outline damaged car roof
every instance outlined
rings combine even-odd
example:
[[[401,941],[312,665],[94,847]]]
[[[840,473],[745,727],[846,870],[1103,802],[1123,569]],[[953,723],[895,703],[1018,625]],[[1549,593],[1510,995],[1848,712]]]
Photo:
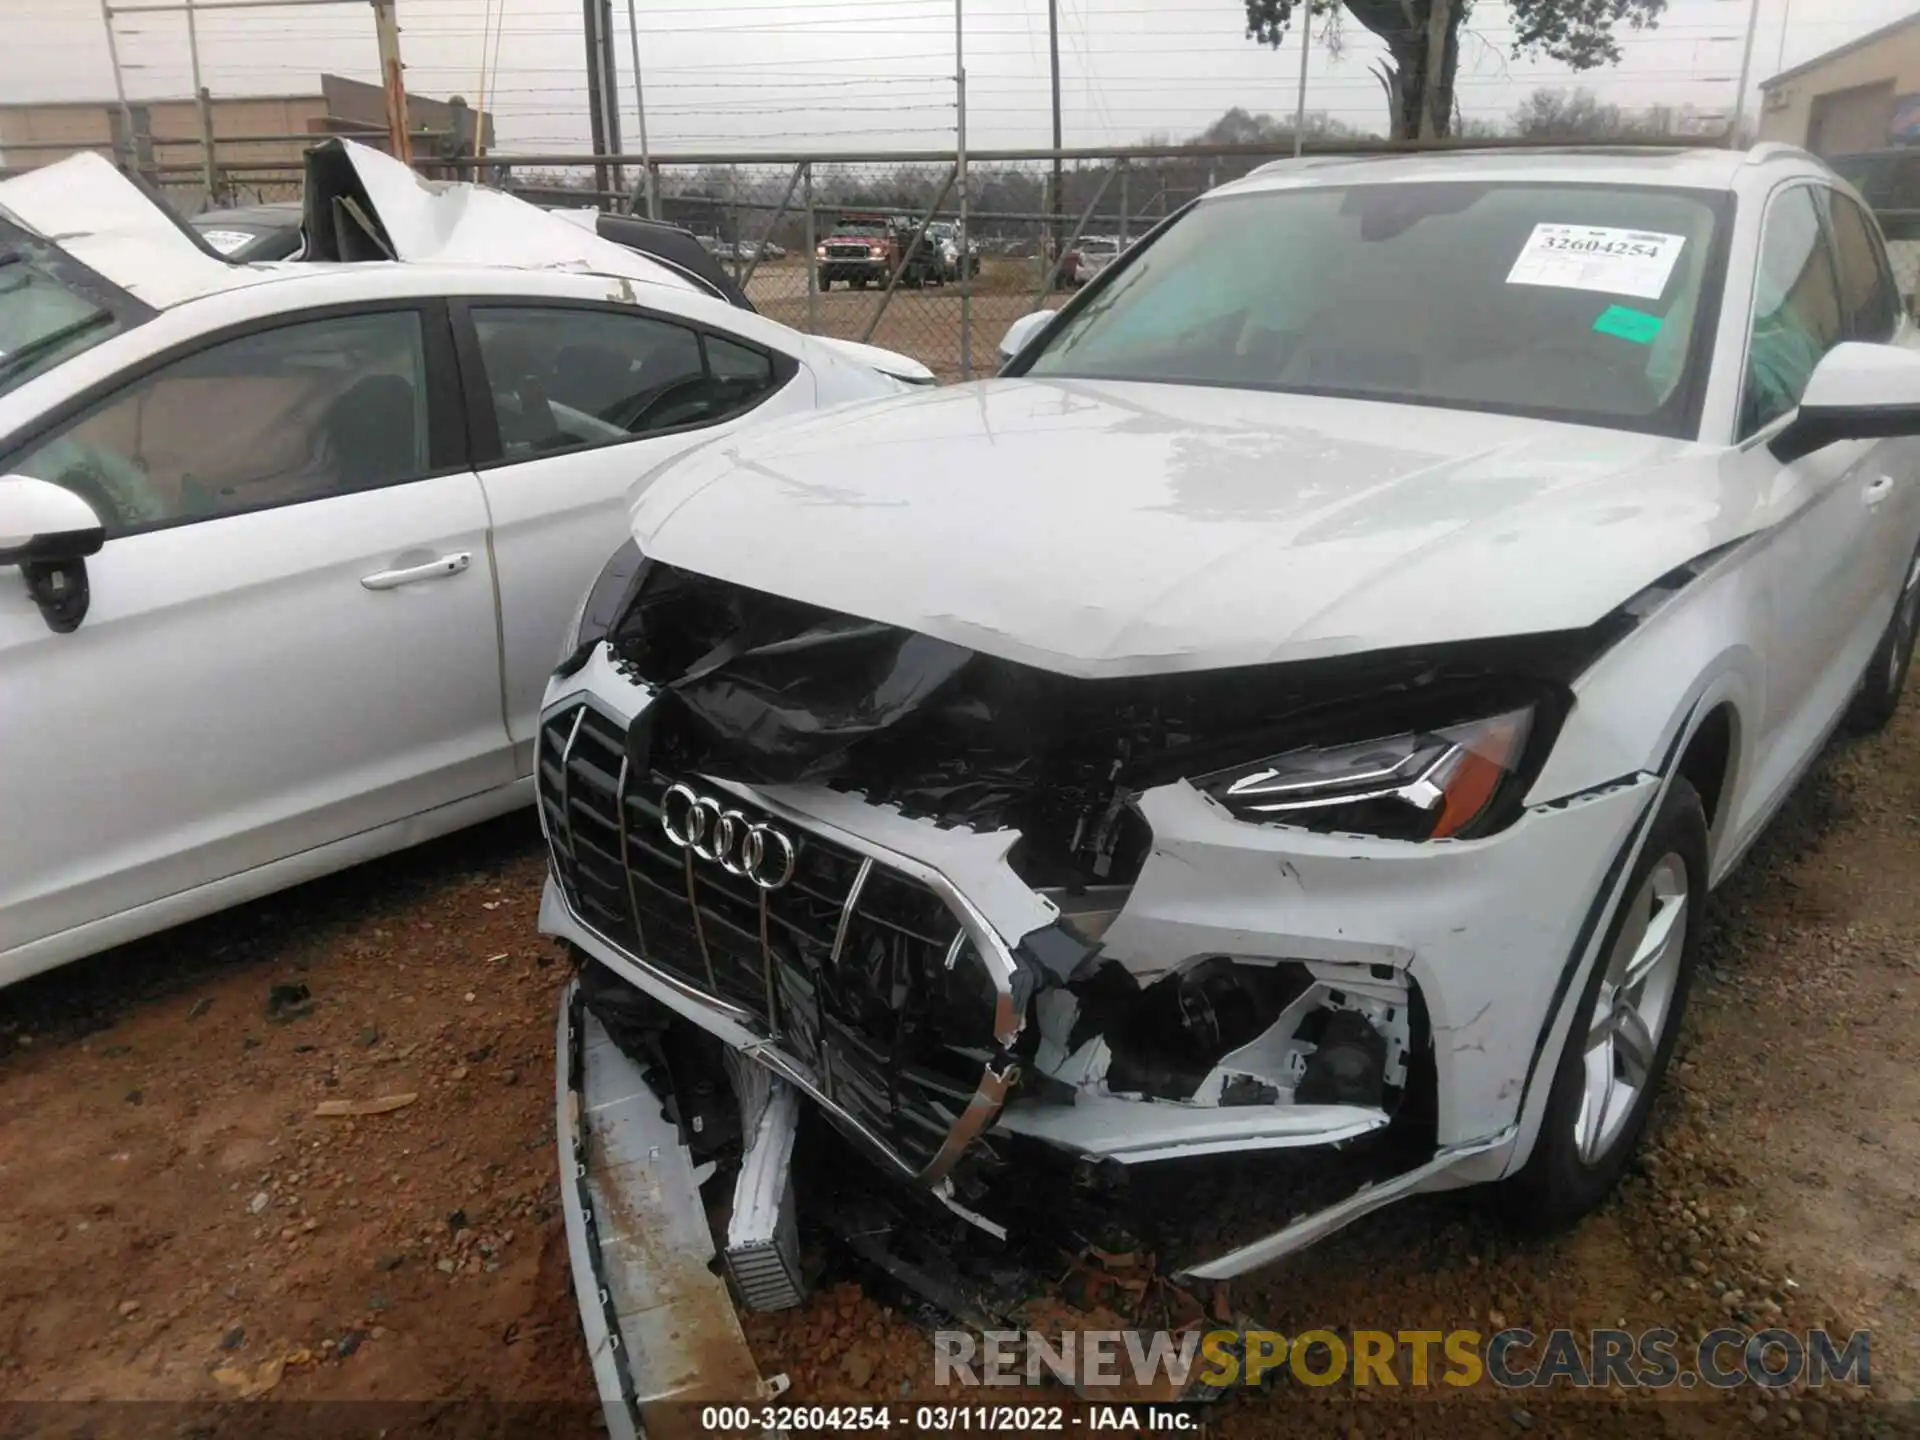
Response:
[[[0,183],[0,209],[124,290],[159,310],[212,293],[303,272],[315,262],[396,259],[412,263],[557,270],[606,275],[689,293],[705,293],[671,268],[508,194],[468,184],[428,181],[377,150],[348,141],[331,140],[309,152],[306,221],[310,241],[307,260],[271,265],[237,264],[222,257],[146,188],[97,153],[83,152]]]
[[[70,256],[150,306],[163,309],[215,291],[271,278],[273,272],[228,263],[138,184],[97,153],[84,152],[0,182],[0,208],[23,227],[60,246]]]

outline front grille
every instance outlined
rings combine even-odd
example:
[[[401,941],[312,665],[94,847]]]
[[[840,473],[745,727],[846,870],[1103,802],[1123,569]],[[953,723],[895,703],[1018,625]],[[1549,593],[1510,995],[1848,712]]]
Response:
[[[831,244],[826,247],[828,257],[834,259],[848,259],[865,260],[870,258],[869,247],[852,244]]]
[[[543,719],[536,780],[554,874],[577,918],[617,948],[746,1014],[748,1026],[801,1063],[821,1090],[917,1169],[930,1162],[977,1087],[992,1040],[992,988],[969,944],[954,945],[962,927],[938,896],[914,879],[881,864],[871,866],[850,911],[846,902],[863,869],[864,857],[695,779],[689,783],[757,823],[776,824],[795,841],[795,871],[789,884],[770,893],[668,842],[661,825],[661,800],[672,778],[632,773],[621,724],[582,704]],[[969,974],[948,967],[950,952],[967,957]],[[836,965],[833,947],[844,918],[845,931]]]

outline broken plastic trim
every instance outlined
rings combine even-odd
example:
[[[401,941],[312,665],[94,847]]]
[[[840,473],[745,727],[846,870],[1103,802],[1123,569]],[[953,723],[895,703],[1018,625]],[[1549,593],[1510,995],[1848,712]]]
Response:
[[[572,649],[553,672],[554,678],[564,679],[579,671],[616,620],[631,602],[635,590],[644,580],[648,562],[632,539],[628,539],[611,556],[585,596],[573,635],[567,638]]]

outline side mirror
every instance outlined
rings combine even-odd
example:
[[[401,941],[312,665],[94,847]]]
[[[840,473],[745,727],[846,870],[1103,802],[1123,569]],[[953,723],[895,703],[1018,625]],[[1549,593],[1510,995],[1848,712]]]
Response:
[[[39,607],[50,629],[65,634],[77,628],[87,612],[90,596],[84,558],[101,550],[106,535],[101,520],[89,503],[68,489],[33,477],[14,475],[0,478],[0,567],[17,566],[21,571],[29,594]]]
[[[1778,459],[1786,463],[1815,452],[1836,441],[1920,436],[1920,353],[1895,345],[1848,342],[1835,346],[1815,365],[1794,418],[1770,441],[1769,450]]]
[[[1008,328],[999,344],[998,353],[1003,363],[1010,360],[1017,354],[1043,329],[1053,320],[1056,312],[1043,309],[1017,318]]]

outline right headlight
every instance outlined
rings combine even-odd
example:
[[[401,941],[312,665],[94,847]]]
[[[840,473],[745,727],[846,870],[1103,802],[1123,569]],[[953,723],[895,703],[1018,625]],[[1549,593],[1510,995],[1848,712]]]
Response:
[[[1297,825],[1305,828],[1414,840],[1461,837],[1483,832],[1516,795],[1536,725],[1536,707],[1529,705],[1503,711],[1478,720],[1431,729],[1409,729],[1354,743],[1301,746],[1246,765],[1195,778],[1193,783],[1240,819]]]

